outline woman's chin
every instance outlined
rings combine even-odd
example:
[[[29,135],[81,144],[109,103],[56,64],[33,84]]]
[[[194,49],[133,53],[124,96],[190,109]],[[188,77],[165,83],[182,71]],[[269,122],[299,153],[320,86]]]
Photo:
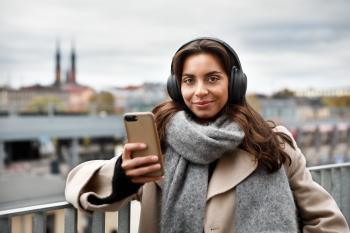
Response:
[[[205,124],[213,121],[220,115],[218,114],[211,114],[199,113],[201,114],[197,113],[193,113],[192,111],[192,113],[195,119],[195,121],[201,124]]]

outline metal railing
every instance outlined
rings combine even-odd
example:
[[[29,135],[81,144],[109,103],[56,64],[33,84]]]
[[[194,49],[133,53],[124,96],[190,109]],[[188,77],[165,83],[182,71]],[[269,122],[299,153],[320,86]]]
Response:
[[[65,202],[59,202],[41,205],[12,209],[8,210],[0,211],[0,233],[12,233],[12,217],[30,214],[32,215],[32,233],[46,233],[46,215],[49,211],[60,210],[64,209],[64,233],[77,233],[78,226],[77,225],[77,210],[70,203],[63,201]],[[118,211],[118,233],[130,233],[130,203]],[[91,219],[91,227],[90,232],[95,233],[105,233],[105,212],[93,212],[87,217]]]
[[[11,218],[18,215],[32,214],[32,233],[42,233],[46,232],[46,215],[48,211],[65,209],[64,228],[64,233],[77,233],[77,210],[70,204],[66,202],[55,203],[47,204],[0,211],[0,233],[11,233],[12,226],[11,225]],[[333,165],[327,165],[308,168],[312,174],[314,180],[326,189],[334,198],[349,223],[350,221],[350,163],[343,163],[345,164]],[[118,233],[130,233],[130,204],[118,211]],[[96,233],[105,233],[105,213],[101,212],[93,212],[90,216],[92,220],[91,228],[91,232]]]
[[[350,223],[350,163],[342,163],[344,164],[326,165],[311,167],[309,169],[312,175],[314,181],[318,183],[332,195],[340,209],[346,218],[348,223]]]

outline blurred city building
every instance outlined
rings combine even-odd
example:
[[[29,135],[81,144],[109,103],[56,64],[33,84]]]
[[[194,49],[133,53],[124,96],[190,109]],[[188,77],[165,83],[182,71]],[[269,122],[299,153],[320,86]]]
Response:
[[[166,87],[164,83],[146,83],[137,86],[117,87],[108,89],[106,90],[113,95],[115,99],[115,109],[117,113],[131,112],[138,111],[150,111],[158,104],[162,102],[168,98]]]
[[[74,47],[72,47],[70,55],[70,66],[65,73],[65,78],[64,80],[61,65],[61,53],[59,45],[57,44],[55,59],[55,73],[54,71],[55,78],[53,84],[45,86],[37,84],[35,85],[23,87],[16,89],[9,87],[0,87],[0,111],[5,112],[45,112],[49,111],[60,112],[86,112],[89,107],[91,97],[95,92],[92,88],[82,85],[77,82],[76,65],[76,53]]]
[[[350,96],[350,87],[343,87],[345,88],[340,88],[324,89],[320,89],[310,88],[303,90],[299,90],[295,92],[295,95],[299,97],[325,97],[346,96]]]
[[[280,124],[284,125],[290,129],[299,146],[304,153],[308,166],[324,164],[341,163],[350,161],[350,95],[343,91],[340,92],[334,91],[338,95],[330,95],[329,91],[321,92],[323,91],[316,92],[320,95],[311,97],[301,96],[296,96],[295,92],[288,90],[282,90],[270,96],[260,95],[253,95],[248,97],[248,100],[255,109],[262,114],[265,119],[274,121],[277,125]]]
[[[350,106],[333,106],[328,104],[324,101],[323,97],[314,97],[310,98],[304,97],[286,97],[284,98],[268,96],[259,95],[254,98],[256,103],[259,104],[254,108],[262,114],[265,119],[269,119],[274,121],[277,123],[281,123],[290,126],[303,122],[319,120],[346,120],[350,119]]]

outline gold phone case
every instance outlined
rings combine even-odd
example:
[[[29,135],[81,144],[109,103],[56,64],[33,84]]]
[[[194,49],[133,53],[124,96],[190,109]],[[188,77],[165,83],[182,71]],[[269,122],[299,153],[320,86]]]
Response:
[[[158,155],[158,160],[161,165],[161,170],[158,172],[149,173],[148,176],[161,176],[164,174],[163,165],[163,157],[161,151],[160,143],[158,135],[153,113],[149,112],[135,112],[131,113],[126,113],[123,118],[127,136],[128,143],[143,143],[147,144],[147,149],[140,151],[135,151],[132,155],[132,157],[135,157],[151,155]]]

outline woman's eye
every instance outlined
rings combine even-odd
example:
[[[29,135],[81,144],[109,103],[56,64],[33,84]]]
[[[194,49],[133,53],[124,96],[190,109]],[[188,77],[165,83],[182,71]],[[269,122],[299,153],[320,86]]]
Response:
[[[183,83],[188,84],[189,84],[193,83],[193,79],[191,78],[185,78],[184,80],[183,78]]]
[[[219,81],[219,77],[215,76],[209,76],[208,79],[208,81],[212,83],[217,81],[218,79]]]

